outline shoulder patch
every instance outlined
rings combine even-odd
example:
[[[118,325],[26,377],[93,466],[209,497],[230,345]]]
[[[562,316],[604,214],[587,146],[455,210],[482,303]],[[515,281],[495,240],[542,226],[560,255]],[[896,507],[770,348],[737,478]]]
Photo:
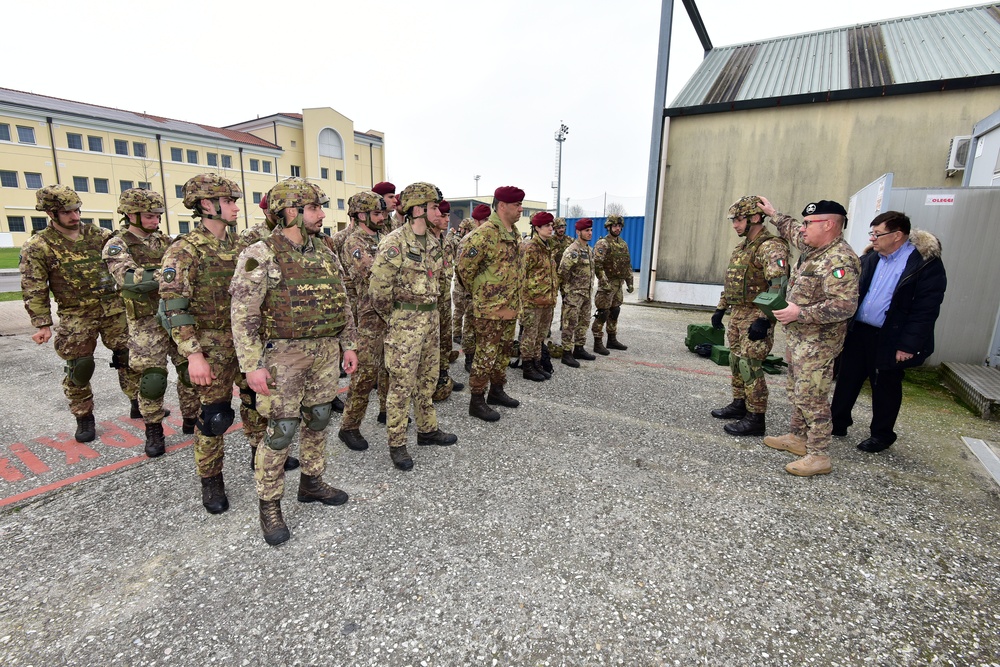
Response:
[[[579,255],[578,251],[575,251],[575,250],[570,252],[570,258],[574,259],[578,259],[580,255]]]
[[[361,250],[360,248],[356,248],[351,254],[351,256],[355,258],[357,260],[361,258]]]
[[[108,255],[112,256],[116,256],[122,252],[122,248],[117,245],[113,245],[108,247]]]
[[[777,260],[777,264],[779,268],[783,268],[786,266],[786,262],[784,258],[780,258]]]
[[[478,250],[476,247],[472,247],[474,248],[469,249],[467,253],[464,255],[467,257],[472,258],[478,255]]]
[[[386,255],[388,258],[393,259],[399,256],[400,252],[399,248],[395,246],[390,246],[386,251]]]
[[[256,259],[252,258],[248,258],[245,264],[245,269],[247,272],[251,272],[258,268],[259,263]]]
[[[161,278],[163,282],[168,283],[173,282],[176,276],[176,271],[173,267],[164,269],[161,273]]]
[[[846,274],[845,269],[841,268],[837,268],[832,271],[832,275],[836,278],[839,279],[843,278]]]

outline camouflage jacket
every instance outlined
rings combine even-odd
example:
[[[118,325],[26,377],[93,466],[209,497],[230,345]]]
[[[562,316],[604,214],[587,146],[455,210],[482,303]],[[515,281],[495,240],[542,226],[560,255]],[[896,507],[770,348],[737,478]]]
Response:
[[[550,244],[555,262],[558,268],[560,265],[566,249],[573,243],[573,239],[565,234],[562,236],[553,235]]]
[[[240,233],[238,240],[240,250],[247,248],[255,243],[268,237],[272,234],[273,228],[269,226],[268,222],[265,220],[247,229]]]
[[[102,249],[112,233],[91,224],[80,224],[80,236],[73,241],[50,225],[30,238],[22,246],[20,256],[21,288],[24,305],[34,327],[38,328],[52,326],[50,289],[60,313],[97,317],[120,314],[124,311],[118,287],[101,258]]]
[[[446,235],[437,238],[442,250],[442,269],[439,275],[439,283],[440,287],[439,296],[439,300],[448,300],[450,304],[450,291],[453,278],[455,274],[455,265],[457,253],[457,244]]]
[[[366,312],[370,306],[369,287],[371,268],[378,251],[379,243],[382,237],[378,232],[369,233],[360,225],[356,225],[345,240],[341,250],[340,258],[345,274],[348,295],[357,313]]]
[[[341,252],[345,242],[348,237],[354,230],[358,226],[351,219],[345,228],[334,233],[327,244],[335,256],[339,259],[341,256]]]
[[[576,293],[591,294],[595,275],[593,257],[593,251],[587,243],[578,238],[565,251],[561,262],[558,267],[558,274],[560,281],[560,289],[563,294]]]
[[[171,239],[158,230],[142,239],[128,230],[118,235],[112,236],[104,246],[102,256],[112,276],[120,288],[125,287],[127,275],[132,272],[134,278],[135,271],[152,270],[152,280],[159,281],[162,258],[171,243]],[[130,320],[151,316],[155,314],[160,299],[158,290],[140,293],[124,288],[122,294],[127,315]]]
[[[776,237],[765,229],[752,240],[744,238],[734,249],[728,266],[723,289],[717,309],[725,309],[730,306],[750,305],[757,296],[769,289],[771,279],[789,275],[788,243],[784,238]]]
[[[383,237],[371,268],[369,288],[369,296],[372,306],[382,319],[388,321],[395,304],[419,305],[436,304],[439,292],[438,276],[443,267],[443,258],[440,245],[428,231],[422,238],[413,233],[411,222]]]
[[[402,227],[406,222],[404,217],[399,215],[394,211],[386,218],[386,226],[389,231],[394,231]]]
[[[619,289],[623,279],[630,289],[633,284],[633,275],[629,250],[626,243],[620,236],[614,237],[609,234],[596,242],[594,249],[594,258],[595,274],[600,284],[608,285],[610,289]]]
[[[550,245],[553,240],[545,241],[537,234],[521,243],[522,287],[521,298],[522,308],[555,306],[559,283],[556,263],[553,257]]]
[[[319,337],[336,337],[344,350],[356,349],[356,333],[354,320],[343,281],[340,263],[321,240],[311,236],[303,246],[297,246],[279,232],[241,251],[230,287],[233,340],[242,373],[248,373],[264,367],[264,345],[268,340],[280,338],[297,339]]]
[[[456,270],[460,280],[471,294],[474,318],[507,320],[517,318],[520,307],[520,266],[519,255],[520,237],[515,227],[508,233],[495,211],[489,219],[463,239],[460,244]]]

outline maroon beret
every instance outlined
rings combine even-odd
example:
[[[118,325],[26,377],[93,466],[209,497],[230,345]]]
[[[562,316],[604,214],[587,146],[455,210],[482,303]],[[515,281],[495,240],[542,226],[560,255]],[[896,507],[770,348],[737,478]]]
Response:
[[[541,227],[552,223],[554,219],[551,213],[543,211],[533,215],[531,219],[531,225],[535,227]]]
[[[396,186],[390,182],[380,182],[373,186],[372,191],[378,194],[383,196],[389,194],[396,194]]]
[[[504,186],[496,189],[494,195],[495,199],[501,202],[510,203],[515,203],[522,202],[525,196],[524,191],[514,186]]]
[[[260,208],[267,213],[268,209],[268,203],[267,194],[263,195],[259,203]]]
[[[478,221],[482,221],[487,219],[490,215],[490,207],[484,204],[480,204],[475,207],[472,214],[472,218]]]
[[[575,224],[575,231],[579,232],[586,229],[591,229],[593,226],[593,221],[588,218],[583,218],[578,220]]]
[[[450,203],[444,199],[439,202],[439,211],[446,214],[450,212]]]

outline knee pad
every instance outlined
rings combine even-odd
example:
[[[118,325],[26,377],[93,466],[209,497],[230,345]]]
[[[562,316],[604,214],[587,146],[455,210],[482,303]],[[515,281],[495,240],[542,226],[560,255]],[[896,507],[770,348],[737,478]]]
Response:
[[[295,418],[289,418],[285,419],[275,419],[269,420],[269,432],[265,439],[265,443],[270,449],[278,451],[286,449],[291,443],[298,428],[299,423],[299,419]]]
[[[93,375],[95,368],[95,362],[93,356],[82,357],[82,358],[67,360],[65,368],[67,376],[72,384],[79,387],[86,387]]]
[[[744,383],[749,384],[758,379],[764,376],[761,360],[742,357],[739,361],[739,371]]]
[[[121,369],[128,368],[129,354],[129,350],[126,348],[112,350],[112,359],[109,365],[114,369]]]
[[[222,436],[229,428],[233,423],[235,419],[235,412],[229,403],[216,403],[202,406],[202,411],[200,420],[198,425],[202,433],[209,437]]]
[[[245,388],[239,388],[240,398],[243,406],[252,410],[257,410],[257,393],[248,386]]]
[[[150,400],[154,400],[162,398],[166,392],[167,384],[167,368],[152,367],[144,370],[140,377],[138,390],[140,395],[144,398]]]
[[[607,309],[597,309],[595,313],[595,321],[602,323],[606,322],[608,318],[609,312]]]
[[[311,406],[300,406],[300,413],[305,427],[313,431],[321,431],[326,428],[332,416],[332,402]]]
[[[740,357],[734,354],[730,351],[729,359],[729,363],[731,372],[734,376],[739,375],[742,377],[740,366]]]
[[[186,387],[190,388],[194,386],[191,382],[188,367],[189,369],[189,363],[185,358],[185,360],[175,365],[175,367],[178,377],[178,381]]]
[[[620,306],[615,306],[610,309],[610,319],[614,321],[618,320],[620,314],[621,308]]]

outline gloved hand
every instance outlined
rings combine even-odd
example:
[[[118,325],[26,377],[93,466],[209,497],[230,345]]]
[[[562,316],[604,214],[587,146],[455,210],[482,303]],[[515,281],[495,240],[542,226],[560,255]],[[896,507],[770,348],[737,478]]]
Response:
[[[627,292],[631,294],[634,290],[634,288],[632,284],[627,284],[626,287]]]
[[[723,317],[725,313],[725,309],[717,309],[712,316],[711,321],[712,326],[716,329],[722,329],[724,328],[722,323]]]
[[[750,326],[748,330],[748,338],[753,341],[763,340],[767,335],[770,328],[770,321],[766,318],[762,317],[755,320]]]

